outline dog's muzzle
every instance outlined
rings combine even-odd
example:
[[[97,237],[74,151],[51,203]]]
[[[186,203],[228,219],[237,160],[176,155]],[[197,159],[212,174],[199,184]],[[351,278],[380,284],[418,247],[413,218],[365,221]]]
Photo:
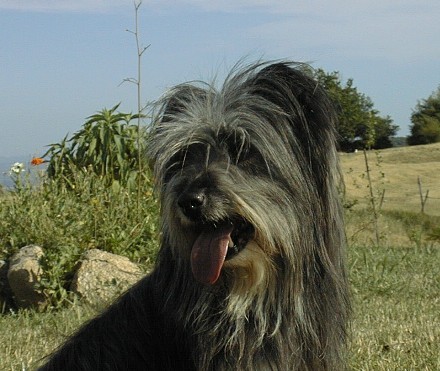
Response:
[[[192,223],[197,236],[192,247],[191,256],[191,264],[194,277],[199,281],[206,284],[214,284],[219,278],[224,261],[231,259],[241,252],[254,237],[254,227],[244,218],[236,215],[220,220],[212,219],[212,215],[216,213],[209,209],[214,206],[209,205],[209,196],[204,188],[199,190],[183,193],[178,200],[178,205],[184,215]]]

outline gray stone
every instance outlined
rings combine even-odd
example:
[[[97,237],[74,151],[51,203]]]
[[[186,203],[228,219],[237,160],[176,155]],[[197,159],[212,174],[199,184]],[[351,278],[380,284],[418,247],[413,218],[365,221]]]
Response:
[[[40,308],[44,306],[46,301],[44,295],[37,289],[37,285],[40,279],[42,271],[39,260],[43,255],[43,251],[41,247],[34,245],[29,245],[22,248],[10,259],[7,277],[10,289],[11,289],[15,303],[20,308],[27,308],[31,307]]]
[[[127,258],[106,252],[101,250],[93,249],[84,253],[77,267],[70,289],[81,297],[85,302],[96,304],[106,304],[125,291],[140,279],[143,275],[141,269]]]

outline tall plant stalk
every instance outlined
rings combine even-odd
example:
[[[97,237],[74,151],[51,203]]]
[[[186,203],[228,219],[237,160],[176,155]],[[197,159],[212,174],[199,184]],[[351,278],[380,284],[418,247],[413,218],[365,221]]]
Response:
[[[364,153],[365,164],[368,183],[370,194],[370,200],[372,209],[374,226],[375,232],[376,241],[376,245],[379,246],[380,242],[379,223],[378,225],[379,213],[376,204],[375,196],[374,194],[372,181],[370,173],[371,173],[368,161],[367,152],[364,148],[363,154]]]
[[[139,9],[142,4],[142,0],[138,2],[134,2],[135,14],[135,27],[134,31],[126,29],[126,31],[134,35],[136,43],[137,53],[137,77],[124,79],[123,82],[129,82],[135,84],[137,89],[137,107],[138,113],[137,124],[138,136],[137,140],[138,152],[138,176],[137,211],[140,212],[141,188],[141,184],[142,180],[141,176],[143,173],[143,166],[141,146],[141,122],[143,115],[143,111],[145,107],[142,106],[141,93],[142,62],[142,58],[143,54],[150,46],[150,44],[144,47],[141,46],[139,30]]]

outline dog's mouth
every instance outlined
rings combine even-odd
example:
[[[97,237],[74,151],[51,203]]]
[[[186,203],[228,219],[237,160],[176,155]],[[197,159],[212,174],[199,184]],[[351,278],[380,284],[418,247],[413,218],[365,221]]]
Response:
[[[229,220],[213,225],[203,225],[200,233],[193,245],[191,255],[191,266],[195,278],[202,283],[209,284],[214,284],[218,279],[225,260],[232,259],[243,250],[254,235],[254,229],[252,225],[245,220],[242,219],[233,221]]]

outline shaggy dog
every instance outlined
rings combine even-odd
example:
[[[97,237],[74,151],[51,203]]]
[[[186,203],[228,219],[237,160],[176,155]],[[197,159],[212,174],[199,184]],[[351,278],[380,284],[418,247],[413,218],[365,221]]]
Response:
[[[337,186],[340,178],[335,141],[335,115],[325,91],[311,78],[306,66],[289,63],[260,64],[232,71],[219,91],[212,85],[197,83],[178,85],[165,96],[159,113],[149,133],[148,150],[161,203],[161,245],[155,270],[131,289],[101,315],[87,324],[54,354],[41,370],[344,370],[344,349],[349,308],[347,279],[344,261],[344,237],[342,215]]]

